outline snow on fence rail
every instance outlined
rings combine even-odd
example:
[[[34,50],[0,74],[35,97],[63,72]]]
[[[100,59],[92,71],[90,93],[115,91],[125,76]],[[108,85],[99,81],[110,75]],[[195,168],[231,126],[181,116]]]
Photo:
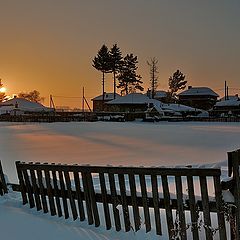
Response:
[[[19,180],[19,185],[13,185],[13,189],[21,191],[23,204],[29,203],[31,208],[35,207],[39,210],[46,212],[50,211],[51,215],[64,216],[67,220],[71,215],[74,221],[79,217],[81,221],[87,219],[89,224],[93,224],[97,227],[101,224],[99,210],[99,203],[102,204],[105,221],[106,229],[111,229],[114,224],[116,231],[120,231],[123,224],[125,231],[129,231],[134,228],[135,232],[139,230],[141,226],[140,207],[143,212],[146,232],[150,231],[153,225],[155,226],[156,234],[162,235],[162,217],[160,213],[160,208],[165,209],[167,228],[169,239],[177,239],[178,234],[182,239],[187,239],[187,235],[186,212],[190,212],[192,236],[192,239],[199,239],[198,222],[198,215],[199,211],[203,212],[204,228],[206,239],[213,239],[213,235],[211,219],[211,212],[215,212],[217,216],[219,235],[220,240],[226,239],[226,230],[225,225],[220,177],[221,173],[220,169],[178,168],[160,168],[96,166],[63,165],[16,162],[17,171]],[[201,198],[195,195],[195,183],[197,177],[200,187]],[[209,196],[208,183],[212,182],[214,192],[213,196]],[[169,189],[174,182],[176,195],[172,196]],[[183,191],[183,186],[185,182],[188,189],[186,197]],[[152,208],[153,216],[149,213]],[[173,212],[177,212],[174,219]],[[133,215],[132,220],[130,215]]]

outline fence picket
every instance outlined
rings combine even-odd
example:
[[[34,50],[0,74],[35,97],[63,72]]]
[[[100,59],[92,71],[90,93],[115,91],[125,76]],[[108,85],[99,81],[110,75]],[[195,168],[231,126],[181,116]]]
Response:
[[[76,191],[76,193],[78,204],[80,219],[80,221],[84,221],[85,219],[85,215],[83,203],[82,196],[82,192],[80,183],[79,174],[78,172],[74,171],[74,179]]]
[[[40,192],[42,204],[44,214],[45,213],[49,212],[48,211],[48,207],[46,198],[45,194],[44,187],[42,179],[42,172],[41,170],[37,170],[37,178]]]
[[[208,240],[212,240],[213,238],[211,230],[211,220],[210,216],[209,201],[207,186],[207,181],[206,177],[201,176],[200,179],[201,194],[202,198],[203,212],[204,220],[204,224],[206,239]]]
[[[114,174],[110,173],[109,174],[109,180],[111,193],[112,201],[112,205],[114,218],[116,231],[120,231],[121,229],[121,224],[120,220],[119,211],[117,207],[119,205],[119,201],[117,197],[117,193],[116,190]]]
[[[107,193],[105,180],[104,173],[100,172],[99,175],[100,184],[101,190],[102,199],[104,211],[104,213],[106,228],[107,230],[111,229],[111,220],[110,215],[109,206],[107,198]]]

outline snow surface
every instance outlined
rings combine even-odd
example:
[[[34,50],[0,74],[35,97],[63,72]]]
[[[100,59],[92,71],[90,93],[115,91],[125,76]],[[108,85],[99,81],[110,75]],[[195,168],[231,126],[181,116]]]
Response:
[[[16,173],[14,165],[14,160],[29,161],[72,163],[99,165],[113,165],[154,166],[174,166],[192,165],[200,167],[222,167],[223,175],[227,175],[226,161],[227,157],[226,152],[239,148],[240,132],[240,123],[170,123],[164,122],[156,123],[128,122],[122,123],[100,122],[91,123],[85,122],[73,123],[28,124],[14,123],[0,123],[0,156],[5,174],[7,174],[10,182],[17,182]],[[21,239],[28,240],[56,239],[60,240],[71,239],[86,240],[107,239],[159,239],[163,240],[168,239],[166,229],[161,237],[157,236],[154,231],[146,234],[144,227],[138,232],[131,231],[127,234],[123,231],[117,232],[113,230],[106,231],[103,225],[98,228],[88,225],[86,221],[82,222],[78,221],[66,220],[62,218],[52,217],[48,214],[44,214],[21,204],[20,194],[11,192],[0,199],[0,225],[1,239],[17,240]],[[165,213],[162,213],[162,226],[166,225]],[[231,197],[227,192],[226,199]],[[213,239],[218,239],[218,233]],[[204,236],[204,230],[200,233]]]

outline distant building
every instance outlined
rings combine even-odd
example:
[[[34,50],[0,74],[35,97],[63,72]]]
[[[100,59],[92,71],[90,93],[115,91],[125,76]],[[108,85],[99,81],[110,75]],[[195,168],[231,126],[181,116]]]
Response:
[[[93,102],[93,111],[95,112],[108,111],[108,105],[106,103],[110,101],[114,100],[114,93],[105,93],[104,96],[104,102],[103,99],[103,95],[100,95],[90,100]],[[116,93],[116,98],[117,100],[120,96],[120,95]]]
[[[158,100],[162,102],[166,102],[167,100],[167,92],[163,90],[158,90],[156,91],[155,92],[154,99]],[[149,89],[146,94],[150,99],[151,97],[151,92]]]
[[[21,98],[14,97],[14,98],[1,103],[0,108],[0,115],[3,114],[16,115],[20,115],[32,113],[46,113],[53,112],[54,110],[54,109],[47,107],[43,106],[42,104],[34,102]]]
[[[193,87],[189,86],[188,89],[178,94],[179,99],[179,103],[182,104],[196,108],[207,110],[211,109],[216,103],[217,99],[220,96],[211,89],[207,87]]]
[[[114,100],[108,102],[107,105],[109,106],[109,110],[111,111],[118,112],[143,112],[147,109],[149,104],[154,104],[155,102],[159,103],[159,101],[154,99],[150,99],[146,94],[138,93],[132,93],[118,98]]]
[[[228,96],[226,100],[224,96],[219,102],[218,102],[214,105],[213,109],[212,114],[219,117],[230,116],[240,116],[240,99],[238,95],[234,95],[236,96]]]

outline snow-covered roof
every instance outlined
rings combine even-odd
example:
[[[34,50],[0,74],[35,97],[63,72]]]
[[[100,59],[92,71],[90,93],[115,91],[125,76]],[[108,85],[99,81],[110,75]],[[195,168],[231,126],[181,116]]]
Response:
[[[233,98],[228,100],[223,100],[216,103],[215,105],[216,107],[235,106],[239,106],[240,108],[240,99],[236,98],[235,99]]]
[[[118,98],[107,103],[108,104],[119,104],[117,105],[124,104],[140,104],[157,103],[162,103],[159,101],[154,99],[150,99],[149,97],[144,94],[140,93],[132,93]]]
[[[25,99],[21,98],[16,98],[15,96],[15,98],[8,100],[1,104],[0,109],[1,112],[5,111],[10,111],[18,109],[19,110],[29,112],[39,112],[43,111],[47,112],[52,111],[54,110],[51,108],[46,107],[39,103],[29,101]]]
[[[203,110],[195,108],[192,108],[192,107],[180,104],[162,104],[162,109],[166,109],[179,112],[190,112],[199,111],[203,111]]]
[[[208,95],[216,97],[218,97],[220,96],[211,89],[207,87],[191,87],[191,88],[184,91],[177,95],[181,96],[185,96],[200,95],[198,96]]]
[[[238,95],[234,95],[232,96],[233,95],[227,97],[228,99],[226,100],[238,100],[239,99]],[[225,97],[223,97],[219,100],[221,101],[225,101]]]
[[[153,97],[158,98],[163,98],[167,97],[167,92],[162,90],[159,90],[155,92],[155,96]]]
[[[104,99],[105,101],[109,101],[114,99],[114,93],[105,93],[104,95]],[[94,99],[94,101],[99,100],[101,101],[103,99],[103,95],[100,95],[96,97],[92,99],[91,98],[92,102]],[[116,99],[122,96],[120,96],[120,95],[116,93]]]

